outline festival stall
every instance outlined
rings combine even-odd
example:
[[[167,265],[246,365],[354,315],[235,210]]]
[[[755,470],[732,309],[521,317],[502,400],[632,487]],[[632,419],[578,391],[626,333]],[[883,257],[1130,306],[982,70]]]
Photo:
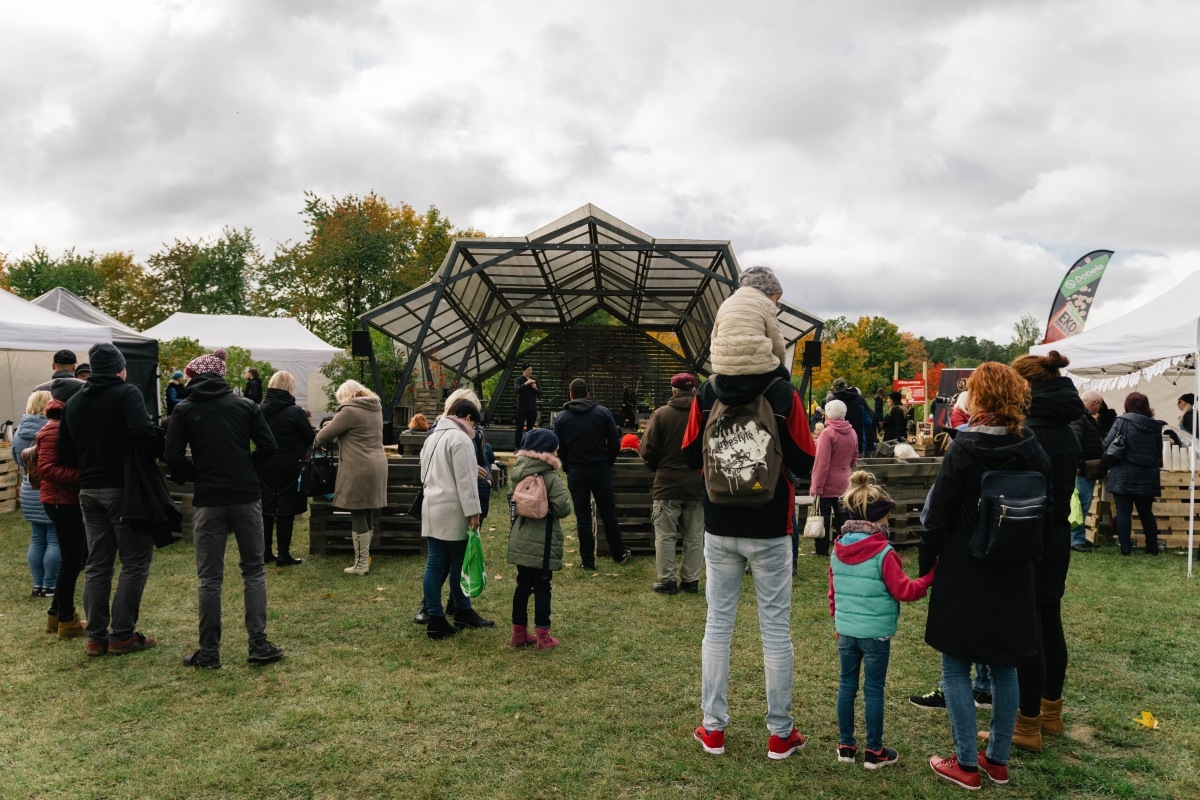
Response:
[[[1195,272],[1171,290],[1111,322],[1065,339],[1031,348],[1032,353],[1041,355],[1055,349],[1070,359],[1068,373],[1080,388],[1100,391],[1133,390],[1141,380],[1168,380],[1187,391],[1200,395],[1200,372],[1196,369],[1200,351],[1200,272]],[[1193,573],[1196,515],[1195,493],[1197,461],[1195,423],[1191,435],[1183,440],[1190,444],[1184,456],[1165,450],[1164,487],[1178,489],[1181,496],[1174,499],[1179,506],[1181,523],[1186,519],[1188,550],[1188,577]]]
[[[296,404],[315,412],[325,409],[326,400],[319,388],[325,384],[318,370],[342,350],[323,341],[292,318],[273,318],[238,315],[209,315],[178,312],[143,333],[162,341],[185,337],[197,341],[208,350],[232,346],[248,349],[254,359],[270,363],[275,370],[291,372],[296,381]]]
[[[158,363],[158,341],[135,330],[103,312],[63,287],[57,287],[31,301],[36,305],[77,320],[107,326],[111,329],[113,343],[125,357],[127,372],[126,382],[137,387],[142,394],[148,410],[153,417],[157,418],[159,414]],[[81,362],[87,361],[85,353],[77,353]]]

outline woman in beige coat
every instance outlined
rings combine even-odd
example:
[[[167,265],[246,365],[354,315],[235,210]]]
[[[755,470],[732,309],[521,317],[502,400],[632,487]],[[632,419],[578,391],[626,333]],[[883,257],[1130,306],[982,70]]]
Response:
[[[338,444],[339,462],[333,501],[334,506],[351,512],[352,537],[355,551],[355,564],[343,570],[348,574],[365,575],[369,573],[369,550],[373,532],[375,511],[387,506],[387,460],[383,447],[382,405],[379,397],[357,381],[348,380],[337,389],[335,397],[339,405],[334,417],[316,435],[314,446],[324,448],[336,439]]]

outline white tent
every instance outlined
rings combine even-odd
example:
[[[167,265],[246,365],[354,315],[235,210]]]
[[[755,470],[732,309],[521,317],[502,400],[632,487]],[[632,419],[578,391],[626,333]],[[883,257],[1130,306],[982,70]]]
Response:
[[[86,353],[93,344],[112,341],[112,332],[108,326],[79,321],[38,306],[6,291],[0,290],[0,423],[6,420],[17,420],[24,411],[27,399],[33,388],[49,379],[54,352],[60,349],[72,349],[81,360],[86,360]]]
[[[1116,389],[1132,389],[1141,380],[1166,375],[1185,376],[1194,387],[1192,392],[1200,396],[1200,370],[1196,369],[1200,356],[1200,272],[1196,272],[1168,292],[1115,320],[1064,340],[1031,348],[1032,353],[1041,355],[1055,349],[1070,359],[1069,373],[1081,388],[1091,388],[1101,392]],[[1194,544],[1195,489],[1197,461],[1196,445],[1193,437],[1190,456],[1191,472],[1188,575],[1192,575]]]
[[[179,312],[143,333],[162,341],[185,337],[196,340],[207,349],[236,346],[248,349],[254,359],[268,362],[277,370],[290,372],[296,380],[296,399],[298,405],[317,411],[324,409],[325,399],[320,395],[319,386],[323,385],[323,377],[317,371],[332,359],[334,355],[343,351],[328,344],[309,331],[293,318],[273,318],[236,315],[205,315]]]

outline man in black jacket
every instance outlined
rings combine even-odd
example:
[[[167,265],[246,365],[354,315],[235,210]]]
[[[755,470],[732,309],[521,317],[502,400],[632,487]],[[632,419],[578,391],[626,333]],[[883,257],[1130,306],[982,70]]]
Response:
[[[1098,475],[1094,473],[1090,476],[1085,475],[1085,464],[1092,461],[1096,466],[1104,453],[1104,441],[1095,417],[1099,413],[1103,400],[1099,392],[1088,390],[1080,395],[1087,412],[1069,425],[1081,447],[1077,473],[1076,484],[1083,513],[1084,522],[1071,530],[1071,550],[1083,553],[1090,552],[1093,548],[1086,538],[1086,520],[1091,504]]]
[[[83,598],[87,635],[87,656],[118,655],[154,647],[155,640],[136,631],[142,597],[154,550],[150,536],[132,530],[125,514],[125,461],[134,448],[155,459],[161,452],[161,431],[151,424],[141,393],[126,381],[125,358],[113,344],[100,343],[88,350],[92,372],[86,384],[70,399],[63,410],[58,443],[60,462],[79,466],[80,500],[88,548]],[[122,566],[115,593],[111,592],[115,560],[119,554]]]
[[[598,514],[603,523],[610,554],[616,563],[624,564],[631,555],[624,545],[617,519],[611,466],[616,460],[620,446],[621,433],[611,412],[589,396],[589,387],[584,379],[574,379],[569,388],[570,399],[555,420],[555,431],[560,443],[558,455],[568,476],[568,486],[577,520],[581,562],[584,569],[595,569],[595,545],[590,505],[591,497],[595,497]]]
[[[531,363],[523,363],[522,368],[522,374],[515,380],[515,388],[517,403],[515,430],[514,451],[520,448],[524,432],[533,429],[537,423],[538,408],[537,402],[542,393],[537,380],[532,377],[533,370]]]
[[[212,669],[220,668],[221,597],[227,536],[232,529],[237,541],[244,588],[245,620],[249,643],[249,663],[257,665],[276,661],[283,657],[283,650],[266,639],[267,600],[263,561],[264,543],[260,485],[255,471],[276,453],[276,442],[258,404],[234,394],[226,382],[225,351],[219,350],[197,358],[184,371],[189,378],[189,397],[176,407],[168,432],[164,457],[176,483],[194,481],[194,544],[199,582],[199,649],[182,660],[185,666]],[[190,443],[192,459],[188,460],[185,454]]]

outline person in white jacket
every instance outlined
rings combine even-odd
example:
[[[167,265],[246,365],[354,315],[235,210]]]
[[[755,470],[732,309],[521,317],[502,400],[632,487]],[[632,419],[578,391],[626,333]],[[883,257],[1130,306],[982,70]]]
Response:
[[[741,287],[720,306],[713,324],[710,359],[714,373],[722,375],[749,375],[773,372],[784,360],[785,346],[778,324],[778,302],[782,295],[781,285],[769,267],[756,266],[743,271],[740,276]]]

